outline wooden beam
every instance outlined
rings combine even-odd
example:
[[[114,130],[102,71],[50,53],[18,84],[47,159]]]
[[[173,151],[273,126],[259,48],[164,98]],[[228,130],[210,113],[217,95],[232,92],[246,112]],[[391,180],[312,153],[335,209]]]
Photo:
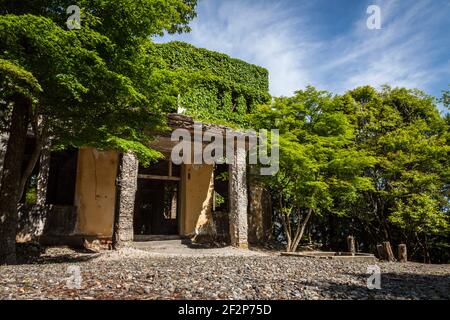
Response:
[[[139,179],[156,180],[174,181],[181,181],[181,178],[179,177],[161,176],[155,175],[151,175],[139,174],[138,177]]]

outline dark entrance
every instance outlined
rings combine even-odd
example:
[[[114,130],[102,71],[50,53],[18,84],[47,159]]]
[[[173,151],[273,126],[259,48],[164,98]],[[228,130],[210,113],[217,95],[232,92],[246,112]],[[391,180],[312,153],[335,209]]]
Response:
[[[140,168],[139,175],[134,214],[134,231],[135,235],[178,235],[179,199],[179,177],[172,176],[172,171],[176,171],[169,162],[163,161],[150,168]]]
[[[49,204],[64,206],[73,206],[74,204],[75,191],[77,172],[78,149],[68,149],[68,150],[56,152],[52,152],[50,158],[50,164],[47,189],[46,203]]]

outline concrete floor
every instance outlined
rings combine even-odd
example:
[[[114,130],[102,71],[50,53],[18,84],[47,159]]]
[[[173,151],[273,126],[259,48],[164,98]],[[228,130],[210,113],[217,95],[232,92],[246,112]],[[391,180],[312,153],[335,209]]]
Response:
[[[188,241],[179,239],[177,240],[166,240],[158,241],[138,242],[134,242],[130,247],[140,250],[163,256],[185,256],[189,257],[222,256],[264,256],[268,254],[256,251],[241,249],[229,246],[217,248],[209,248],[193,246]]]

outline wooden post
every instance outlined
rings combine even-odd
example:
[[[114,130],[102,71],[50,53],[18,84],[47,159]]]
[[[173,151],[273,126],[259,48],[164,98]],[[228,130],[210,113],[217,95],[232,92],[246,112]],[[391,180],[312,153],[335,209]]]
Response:
[[[391,247],[390,242],[383,242],[383,249],[385,254],[386,260],[390,262],[394,262],[396,261]]]
[[[408,261],[407,258],[407,248],[406,244],[401,244],[399,245],[398,246],[398,261],[402,263],[406,263]]]
[[[354,256],[356,252],[355,241],[355,240],[353,236],[348,236],[347,239],[348,252],[349,252]]]

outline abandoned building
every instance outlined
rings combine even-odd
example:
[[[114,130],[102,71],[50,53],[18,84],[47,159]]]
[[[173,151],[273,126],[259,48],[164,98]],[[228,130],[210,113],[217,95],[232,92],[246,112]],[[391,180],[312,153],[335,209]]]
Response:
[[[270,231],[269,197],[265,196],[262,188],[251,182],[246,161],[246,150],[237,148],[230,164],[188,164],[176,165],[171,162],[170,156],[174,143],[170,140],[170,132],[158,134],[151,147],[161,152],[165,158],[149,167],[142,166],[133,154],[101,150],[93,148],[70,149],[60,152],[51,152],[47,149],[42,152],[39,163],[27,186],[36,190],[36,198],[30,204],[24,195],[19,215],[18,241],[37,239],[46,244],[80,244],[86,241],[98,240],[109,245],[115,240],[121,243],[150,240],[163,237],[188,237],[200,242],[217,239],[245,249],[249,243],[262,242]],[[170,43],[156,47],[169,68],[185,68],[194,72],[213,73],[215,84],[220,77],[225,80],[227,91],[218,85],[206,86],[200,84],[190,92],[191,97],[206,92],[216,104],[217,114],[250,113],[256,104],[266,102],[268,95],[268,75],[264,69],[224,55],[180,43]],[[181,109],[168,116],[168,124],[173,129],[181,128],[191,130],[197,115],[202,113],[203,105],[196,105],[194,99],[181,99]],[[206,129],[223,133],[228,127],[203,121]],[[31,136],[27,150],[32,150],[33,140]],[[245,70],[246,74],[240,74],[235,70]],[[184,66],[177,61],[186,61]]]

